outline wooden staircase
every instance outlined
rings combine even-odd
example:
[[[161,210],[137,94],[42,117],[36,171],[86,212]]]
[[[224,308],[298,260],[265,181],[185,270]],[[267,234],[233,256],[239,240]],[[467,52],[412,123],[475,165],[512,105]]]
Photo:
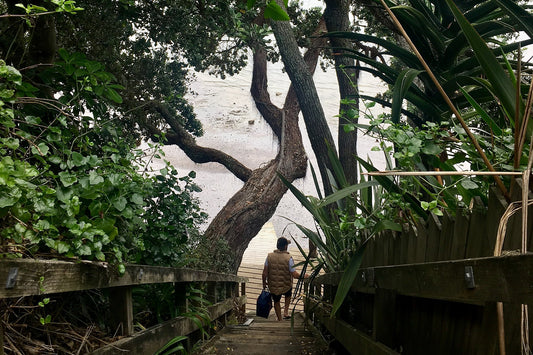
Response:
[[[311,326],[306,326],[302,313],[295,313],[293,321],[287,319],[278,323],[272,309],[269,319],[252,316],[253,321],[249,326],[241,325],[227,326],[219,332],[205,345],[195,354],[245,354],[249,355],[284,354],[310,354],[322,355],[333,354],[319,333]],[[291,323],[294,324],[291,331]]]

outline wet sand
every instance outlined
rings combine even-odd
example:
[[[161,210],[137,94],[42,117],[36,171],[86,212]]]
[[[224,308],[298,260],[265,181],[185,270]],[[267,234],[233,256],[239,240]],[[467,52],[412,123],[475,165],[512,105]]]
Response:
[[[277,143],[268,126],[260,116],[249,93],[251,72],[248,67],[239,75],[223,81],[207,75],[198,75],[197,80],[192,87],[197,94],[190,97],[196,112],[204,127],[205,135],[196,140],[199,145],[215,148],[230,154],[250,168],[254,169],[274,158],[277,152]],[[306,249],[307,241],[294,225],[294,221],[314,230],[315,226],[312,217],[289,191],[281,200],[273,217],[263,227],[259,233],[250,243],[244,255],[239,273],[250,278],[247,292],[249,296],[248,309],[253,309],[255,300],[261,289],[261,273],[263,264],[267,254],[275,249],[277,237],[282,235],[294,238]],[[243,183],[217,163],[195,164],[177,147],[165,147],[166,157],[178,170],[182,176],[192,170],[197,172],[194,181],[204,190],[197,195],[201,206],[210,216],[210,220],[219,212],[233,194],[242,187]],[[335,74],[319,71],[314,76],[321,101],[333,135],[336,136],[337,114],[339,99],[337,90]],[[289,81],[279,65],[269,72],[269,86],[273,102],[281,108],[288,86]],[[361,156],[371,155],[374,162],[384,161],[381,154],[369,151],[376,143],[371,137],[359,137],[358,148]],[[308,177],[295,181],[294,185],[306,195],[316,195],[314,183],[308,169]],[[359,89],[367,94],[372,94],[381,89],[374,81],[362,81]],[[312,152],[302,119],[300,123],[306,149],[310,161],[316,168],[316,160]],[[301,258],[295,243],[291,243],[289,250],[296,260]]]
[[[274,158],[277,151],[277,143],[268,126],[260,116],[249,93],[251,70],[247,67],[241,74],[222,80],[206,74],[198,74],[196,80],[192,85],[192,89],[196,94],[189,97],[199,118],[204,126],[205,134],[197,139],[199,145],[216,148],[230,154],[250,168],[254,169]],[[166,158],[184,175],[193,169],[197,174],[195,181],[203,190],[198,196],[202,208],[213,218],[231,197],[244,184],[223,167],[217,163],[195,164],[177,147],[165,147]],[[311,216],[300,204],[290,192],[284,196],[271,220],[276,235],[292,236],[302,241],[301,234],[291,221],[301,224],[314,230],[314,224]],[[336,136],[337,114],[339,99],[334,71],[325,73],[320,70],[315,75],[316,86],[329,124],[334,136]],[[269,87],[273,102],[281,107],[284,100],[289,81],[278,62],[269,72]],[[360,155],[373,154],[373,161],[382,161],[381,154],[369,151],[376,143],[371,137],[360,137],[358,145]],[[306,195],[316,195],[314,184],[308,172],[308,177],[297,181],[293,184]],[[381,88],[370,77],[360,83],[360,90],[369,95]],[[311,150],[302,119],[301,126],[304,137],[304,143],[311,163],[316,167],[316,161]]]

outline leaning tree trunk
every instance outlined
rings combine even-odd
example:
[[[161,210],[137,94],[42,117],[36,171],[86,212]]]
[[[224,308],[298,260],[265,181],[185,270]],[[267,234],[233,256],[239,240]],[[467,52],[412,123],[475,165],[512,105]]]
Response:
[[[267,79],[266,70],[267,66],[266,53],[263,48],[254,48],[253,74],[251,92],[258,109],[273,131],[279,142],[279,150],[277,156],[264,166],[253,171],[243,186],[227,203],[210,224],[205,232],[205,236],[208,240],[225,239],[228,243],[230,251],[233,255],[233,272],[237,271],[244,253],[250,242],[257,234],[264,224],[272,217],[279,202],[288,189],[278,177],[278,172],[291,182],[306,175],[307,160],[298,123],[298,117],[300,109],[294,85],[291,85],[282,110],[271,103],[267,88]],[[311,48],[306,54],[305,61],[312,74],[317,63],[320,49],[325,43],[323,39],[316,37],[313,41]],[[320,22],[319,28],[324,28],[324,23]]]
[[[353,130],[349,132],[344,131],[345,125],[351,123],[358,123],[358,115],[348,120],[347,113],[351,110],[358,113],[359,109],[358,90],[357,86],[358,82],[359,72],[355,68],[355,64],[354,59],[344,55],[347,49],[354,47],[349,39],[338,37],[331,37],[330,42],[334,56],[335,67],[339,90],[341,100],[351,99],[353,103],[341,103],[339,111],[340,116],[339,120],[338,133],[339,159],[344,170],[348,183],[356,184],[358,180],[358,176],[357,162],[355,158],[357,155],[357,130]],[[326,6],[324,13],[324,17],[328,32],[345,31],[349,31],[350,27],[349,13],[351,0],[325,0]]]
[[[319,99],[312,75],[301,54],[289,21],[272,21],[272,27],[281,56],[285,68],[293,86],[299,102],[312,148],[315,154],[322,179],[325,194],[328,195],[332,193],[332,189],[328,179],[327,169],[332,170],[332,166],[328,156],[328,145],[336,153],[335,143],[332,136],[326,120],[322,106]],[[279,6],[284,6],[282,1],[278,0]]]

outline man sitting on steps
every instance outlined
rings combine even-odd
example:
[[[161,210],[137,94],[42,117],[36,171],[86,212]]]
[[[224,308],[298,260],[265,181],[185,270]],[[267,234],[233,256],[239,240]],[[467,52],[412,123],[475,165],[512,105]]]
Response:
[[[291,298],[293,278],[300,278],[300,273],[294,268],[294,261],[287,249],[289,242],[284,236],[277,239],[277,250],[270,252],[266,258],[262,275],[263,289],[268,287],[274,301],[274,308],[278,321],[282,321],[280,300],[282,295],[285,295],[284,312],[283,320],[291,318],[288,314]],[[308,277],[307,273],[304,277]]]

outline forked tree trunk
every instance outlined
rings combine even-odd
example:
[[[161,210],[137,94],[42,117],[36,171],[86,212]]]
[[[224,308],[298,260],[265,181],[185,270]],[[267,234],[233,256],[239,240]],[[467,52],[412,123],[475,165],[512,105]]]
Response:
[[[335,144],[327,123],[323,109],[319,99],[312,75],[301,55],[289,21],[272,21],[272,27],[281,56],[283,62],[288,75],[295,90],[302,112],[311,146],[315,154],[322,179],[325,195],[331,194],[332,190],[327,173],[327,169],[332,170],[332,165],[328,156],[328,144],[335,153],[336,151]],[[279,6],[284,6],[282,1],[278,0]]]
[[[295,86],[291,85],[282,110],[271,103],[267,87],[267,66],[266,53],[263,48],[254,48],[253,73],[251,92],[258,109],[275,134],[279,142],[279,150],[277,156],[264,166],[253,171],[243,186],[227,203],[212,221],[204,234],[208,240],[225,239],[228,243],[232,257],[233,272],[237,271],[244,253],[250,242],[257,234],[262,227],[273,215],[279,202],[288,189],[278,177],[278,172],[291,182],[306,175],[307,160],[298,123],[299,107]],[[310,50],[306,54],[305,59],[306,67],[312,74],[316,66],[320,49],[326,41],[320,38],[315,38]],[[325,28],[322,20],[318,28]],[[212,255],[217,255],[214,249]]]

